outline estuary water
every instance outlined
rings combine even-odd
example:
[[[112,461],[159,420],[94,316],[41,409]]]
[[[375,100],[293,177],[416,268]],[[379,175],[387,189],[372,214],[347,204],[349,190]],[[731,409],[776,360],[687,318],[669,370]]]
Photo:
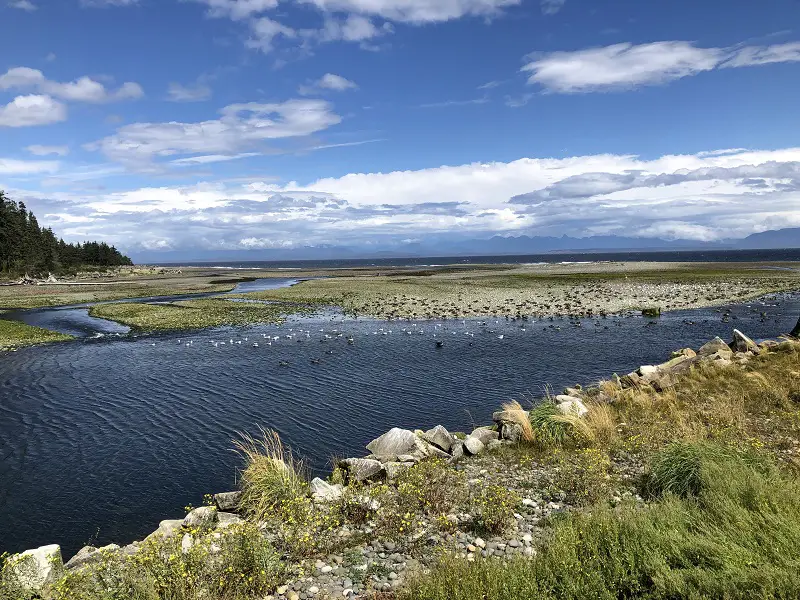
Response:
[[[233,490],[240,461],[231,449],[238,432],[256,433],[258,425],[278,429],[284,441],[321,473],[328,471],[332,457],[365,455],[364,444],[392,427],[428,428],[440,423],[452,430],[467,430],[474,424],[489,424],[493,410],[504,400],[541,397],[545,389],[592,381],[666,359],[674,348],[700,345],[715,335],[729,339],[734,326],[757,338],[774,337],[792,328],[800,311],[799,295],[782,294],[731,307],[728,323],[723,320],[725,308],[671,312],[655,320],[633,315],[596,320],[510,321],[499,319],[399,322],[348,319],[329,311],[315,317],[294,318],[280,326],[259,326],[152,335],[120,334],[88,335],[73,342],[29,348],[0,355],[0,551],[17,551],[50,543],[60,543],[67,558],[85,544],[127,543],[151,533],[162,519],[182,517],[185,504],[200,505],[204,494]]]

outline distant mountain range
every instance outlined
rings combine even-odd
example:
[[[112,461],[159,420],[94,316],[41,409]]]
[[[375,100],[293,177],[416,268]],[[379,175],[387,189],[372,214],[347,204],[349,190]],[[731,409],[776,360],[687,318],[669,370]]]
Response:
[[[388,244],[380,251],[357,246],[320,245],[282,249],[223,250],[188,249],[171,251],[151,251],[131,252],[136,263],[219,262],[388,258],[439,256],[479,256],[563,253],[580,253],[649,251],[776,249],[800,248],[800,228],[787,228],[757,233],[742,239],[734,239],[715,242],[703,242],[691,240],[671,240],[615,236],[594,236],[585,238],[528,236],[494,236],[487,239],[432,239],[424,242]]]

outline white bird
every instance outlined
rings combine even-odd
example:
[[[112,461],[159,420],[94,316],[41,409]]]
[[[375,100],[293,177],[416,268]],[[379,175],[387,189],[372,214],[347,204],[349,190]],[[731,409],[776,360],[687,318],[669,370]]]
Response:
[[[504,335],[499,335],[497,336],[500,340],[504,339]]]

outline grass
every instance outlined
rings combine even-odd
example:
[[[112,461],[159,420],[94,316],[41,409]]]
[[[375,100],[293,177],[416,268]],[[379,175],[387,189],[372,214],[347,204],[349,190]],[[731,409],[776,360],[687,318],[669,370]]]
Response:
[[[97,305],[91,308],[89,315],[115,321],[143,331],[191,329],[220,326],[236,326],[260,323],[281,323],[287,314],[311,312],[308,307],[294,304],[270,304],[243,302],[235,302],[221,298],[178,301],[167,304],[122,303]]]
[[[288,448],[283,444],[277,431],[260,428],[260,433],[258,437],[242,434],[240,440],[235,441],[235,447],[238,454],[243,458],[245,465],[241,473],[241,484],[242,496],[240,503],[251,519],[257,522],[269,519],[282,506],[306,494],[308,490],[306,470],[302,462],[296,459]]]
[[[71,340],[74,337],[67,335],[53,332],[19,322],[0,319],[0,351],[12,349],[36,344]]]
[[[798,480],[764,459],[755,459],[723,448],[713,451],[698,446],[688,460],[700,459],[700,484],[693,495],[683,498],[666,491],[660,500],[644,508],[628,504],[616,509],[598,507],[588,512],[568,515],[554,524],[550,537],[533,560],[479,560],[472,564],[450,557],[443,560],[433,572],[413,583],[400,597],[410,600],[473,600],[484,598],[547,600],[642,598],[658,599],[727,598],[796,598],[800,593],[800,580],[796,575],[800,562],[800,486]],[[673,452],[667,460],[679,462],[683,459]]]

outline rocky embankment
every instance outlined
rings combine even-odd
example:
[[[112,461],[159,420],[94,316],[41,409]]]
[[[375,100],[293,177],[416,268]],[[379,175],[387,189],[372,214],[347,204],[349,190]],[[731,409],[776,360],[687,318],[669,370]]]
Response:
[[[298,529],[289,529],[286,522],[257,521],[262,537],[280,551],[287,567],[279,585],[257,600],[296,600],[362,597],[375,592],[390,592],[402,586],[409,576],[431,565],[443,550],[470,560],[480,557],[534,556],[547,533],[546,520],[556,513],[583,508],[585,497],[571,492],[564,461],[538,462],[517,451],[529,440],[530,413],[511,403],[493,415],[493,423],[467,433],[451,432],[441,425],[426,431],[395,428],[367,444],[368,456],[342,459],[328,481],[316,477],[307,487],[306,501],[324,525],[310,530],[308,553],[297,552]],[[239,491],[216,494],[208,505],[191,511],[184,519],[164,520],[146,540],[121,547],[113,544],[100,548],[84,547],[64,565],[59,545],[46,546],[9,557],[5,564],[5,576],[13,576],[27,588],[47,599],[67,573],[88,572],[112,558],[138,555],[152,540],[180,539],[179,551],[187,553],[198,543],[200,530],[210,535],[209,560],[222,551],[212,540],[252,517]],[[643,366],[632,372],[592,386],[567,388],[564,393],[546,399],[565,420],[582,420],[592,407],[615,402],[608,390],[648,389],[655,393],[670,390],[684,373],[708,365],[743,367],[756,357],[797,344],[789,340],[756,342],[736,329],[730,344],[717,337],[696,350],[680,349],[664,364]],[[638,457],[621,451],[593,485],[607,487],[606,499],[613,504],[625,501],[644,502],[638,495],[635,481],[645,470]],[[590,466],[595,457],[591,449],[563,451],[583,453]],[[409,495],[416,503],[414,512],[405,509]],[[437,489],[429,485],[432,479],[442,483]],[[346,517],[327,520],[333,514]]]

